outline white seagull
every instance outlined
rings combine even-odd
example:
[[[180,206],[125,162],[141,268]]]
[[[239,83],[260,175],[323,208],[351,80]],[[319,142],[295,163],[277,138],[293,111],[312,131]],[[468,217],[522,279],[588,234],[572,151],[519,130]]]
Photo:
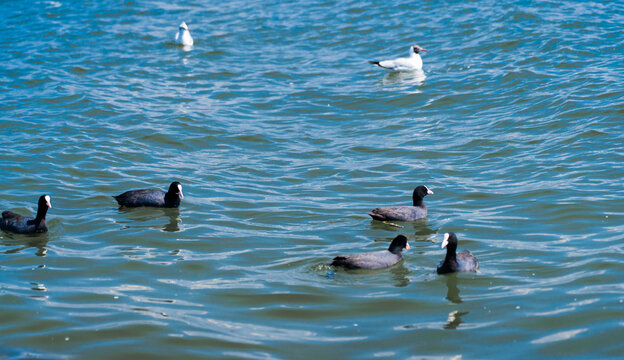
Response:
[[[188,27],[186,23],[182,22],[179,26],[179,32],[176,34],[175,39],[175,43],[177,44],[181,44],[185,46],[192,46],[193,44],[193,39],[191,35]]]
[[[421,57],[419,53],[427,50],[417,45],[412,45],[414,46],[410,46],[410,58],[398,58],[393,60],[375,61],[369,61],[373,64],[383,68],[395,71],[413,71],[422,70],[423,63]]]

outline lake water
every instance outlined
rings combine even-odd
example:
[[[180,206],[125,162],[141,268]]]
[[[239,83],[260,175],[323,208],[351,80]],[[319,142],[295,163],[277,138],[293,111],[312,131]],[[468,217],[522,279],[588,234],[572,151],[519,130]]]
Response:
[[[624,358],[624,70],[624,3],[618,2],[315,1],[234,2],[66,1],[3,2],[0,6],[0,209],[34,214],[38,196],[50,193],[53,207],[47,214],[49,233],[33,236],[0,233],[0,358],[162,359],[241,358],[257,359],[484,358]],[[382,250],[398,233],[407,235],[412,246],[401,263],[384,271],[333,271],[327,264],[338,254]],[[185,196],[179,209],[119,209],[111,196],[135,188],[166,188],[173,179],[183,183]],[[373,221],[365,214],[376,206],[410,204],[412,188],[423,183],[436,193],[426,198],[429,218],[397,227]],[[460,249],[469,249],[481,261],[479,273],[439,276],[434,269],[446,252],[440,248],[444,232],[457,232]],[[424,74],[389,73],[367,62],[405,56],[413,43],[425,47]],[[189,52],[172,44],[179,22],[187,21],[196,44]]]

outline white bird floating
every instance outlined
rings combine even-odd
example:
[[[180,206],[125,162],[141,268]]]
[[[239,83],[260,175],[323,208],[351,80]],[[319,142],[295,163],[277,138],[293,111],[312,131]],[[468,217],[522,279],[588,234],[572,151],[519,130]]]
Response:
[[[415,71],[422,70],[423,63],[421,57],[419,53],[427,50],[417,45],[412,45],[414,46],[410,46],[410,58],[398,58],[393,60],[375,61],[370,61],[370,63],[383,68],[395,71]]]
[[[186,46],[192,46],[194,42],[189,29],[186,23],[182,22],[179,26],[179,31],[176,35],[175,38],[175,42],[176,44],[180,44]]]

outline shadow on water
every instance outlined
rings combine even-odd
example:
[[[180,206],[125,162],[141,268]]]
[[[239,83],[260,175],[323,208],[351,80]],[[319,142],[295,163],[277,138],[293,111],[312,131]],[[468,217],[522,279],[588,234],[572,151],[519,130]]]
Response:
[[[175,232],[180,231],[180,225],[181,221],[179,208],[133,208],[119,207],[118,211],[126,216],[126,220],[118,220],[117,223],[123,224],[124,228],[141,227],[141,225],[130,225],[130,223],[141,222],[147,222],[165,217],[169,219],[168,223],[162,226],[147,226],[151,228],[161,229],[167,232]]]
[[[25,235],[8,233],[4,232],[0,240],[3,246],[12,247],[11,249],[3,251],[0,253],[11,254],[19,253],[26,249],[33,248],[37,249],[35,253],[36,256],[46,256],[47,250],[46,246],[49,240],[48,233],[26,234]]]

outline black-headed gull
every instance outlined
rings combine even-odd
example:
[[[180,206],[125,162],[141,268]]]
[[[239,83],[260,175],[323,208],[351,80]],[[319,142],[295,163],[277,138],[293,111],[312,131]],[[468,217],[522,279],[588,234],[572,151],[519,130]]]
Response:
[[[192,46],[193,44],[193,39],[190,33],[190,31],[186,23],[182,22],[179,26],[179,32],[176,34],[175,39],[175,43],[187,46]]]
[[[383,68],[395,71],[409,71],[422,70],[423,63],[421,57],[419,53],[427,50],[417,45],[412,45],[414,46],[410,46],[410,58],[400,58],[392,60],[376,61],[369,61],[373,64]]]

